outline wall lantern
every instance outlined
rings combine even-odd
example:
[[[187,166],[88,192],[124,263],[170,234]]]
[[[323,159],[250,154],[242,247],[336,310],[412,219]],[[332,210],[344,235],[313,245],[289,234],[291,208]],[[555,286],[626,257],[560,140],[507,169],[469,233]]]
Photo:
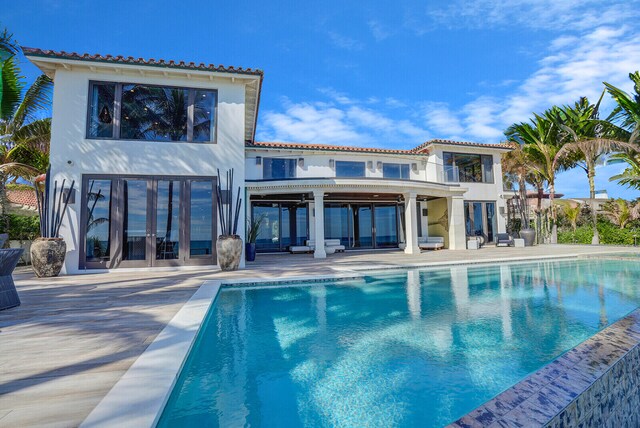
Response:
[[[335,166],[335,161],[334,159],[330,159],[329,162],[329,166],[332,168],[336,167]]]
[[[256,165],[261,165],[262,163],[262,157],[260,156],[256,156]]]
[[[374,169],[373,168],[373,161],[367,161],[367,168],[370,170]]]
[[[412,171],[416,173],[418,172],[418,168],[417,163],[412,163],[411,166]]]
[[[427,208],[423,208],[422,211],[422,216],[424,217],[428,217],[428,210]]]
[[[304,158],[298,158],[298,167],[303,168],[304,166]]]
[[[383,168],[383,163],[382,161],[378,161],[377,164],[377,169],[380,170]]]

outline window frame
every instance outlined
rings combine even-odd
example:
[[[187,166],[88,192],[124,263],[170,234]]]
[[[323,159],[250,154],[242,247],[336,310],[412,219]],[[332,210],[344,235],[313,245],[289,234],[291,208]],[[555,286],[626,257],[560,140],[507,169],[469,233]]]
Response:
[[[459,152],[442,151],[442,156],[443,174],[446,182],[490,184],[495,184],[495,179],[494,156],[491,154],[469,153]],[[462,181],[460,171],[456,161],[456,155],[472,156],[476,156],[479,158],[481,177],[481,181]],[[485,177],[486,171],[483,159],[490,158],[492,167],[491,170],[491,181],[485,181]],[[447,176],[446,169],[449,167],[457,168],[457,181],[446,180]],[[445,164],[445,158],[447,155],[451,155],[452,164],[450,165]]]
[[[272,156],[268,157],[262,157],[262,175],[263,179],[268,180],[284,180],[288,179],[297,178],[297,159],[288,158],[284,157],[277,157]],[[266,162],[274,160],[274,159],[279,160],[283,160],[291,163],[293,175],[291,177],[275,178],[273,176],[273,173],[271,177],[266,177],[265,170]],[[274,168],[271,168],[272,173]],[[286,172],[286,166],[285,169]]]
[[[383,178],[387,179],[404,180],[410,180],[411,178],[411,165],[407,163],[385,162],[383,162],[382,170],[383,174]],[[400,175],[399,177],[386,177],[384,174],[385,166],[398,166]],[[403,168],[406,168],[407,175],[406,177],[402,177],[402,172]]]
[[[336,178],[366,178],[366,162],[364,161],[354,161],[336,160],[335,163],[335,174]],[[362,165],[362,175],[354,176],[350,176],[338,175],[338,165],[339,163],[346,164],[358,164]]]
[[[214,88],[194,87],[188,87],[176,85],[169,85],[151,84],[136,82],[105,81],[99,80],[89,80],[86,110],[85,139],[90,140],[106,140],[125,141],[182,144],[186,143],[193,144],[217,144],[218,116],[218,89]],[[188,99],[187,112],[187,139],[183,141],[175,141],[144,139],[125,139],[121,138],[121,114],[123,87],[126,85],[137,85],[151,87],[170,88],[186,90]],[[93,87],[96,85],[115,85],[113,120],[113,137],[94,137],[90,135],[91,119],[91,106],[93,102]],[[195,108],[195,91],[207,91],[215,94],[215,103],[212,118],[214,122],[213,133],[210,141],[193,141],[193,131]]]

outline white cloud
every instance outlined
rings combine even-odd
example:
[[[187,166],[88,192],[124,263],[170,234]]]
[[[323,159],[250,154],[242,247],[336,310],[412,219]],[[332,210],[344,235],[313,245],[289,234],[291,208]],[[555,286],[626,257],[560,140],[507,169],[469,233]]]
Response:
[[[617,25],[626,20],[631,20],[638,17],[637,1],[626,1],[618,0],[610,1],[605,4],[599,0],[454,0],[444,7],[431,6],[427,8],[422,29],[426,26],[433,28],[440,26],[449,28],[460,27],[476,29],[499,28],[512,28],[516,27],[548,30],[556,32],[565,32],[569,30],[585,30],[604,25]],[[414,30],[417,24],[413,22]]]
[[[439,103],[433,102],[425,104],[425,115],[427,125],[437,133],[440,137],[453,139],[455,137],[463,134],[464,129],[458,117],[451,111],[446,103]]]
[[[391,34],[388,28],[383,24],[376,20],[371,20],[367,22],[367,24],[371,33],[376,41],[380,42],[388,38]]]
[[[330,41],[337,47],[343,49],[352,51],[361,50],[364,48],[364,44],[357,40],[341,34],[334,31],[329,31],[328,34]]]

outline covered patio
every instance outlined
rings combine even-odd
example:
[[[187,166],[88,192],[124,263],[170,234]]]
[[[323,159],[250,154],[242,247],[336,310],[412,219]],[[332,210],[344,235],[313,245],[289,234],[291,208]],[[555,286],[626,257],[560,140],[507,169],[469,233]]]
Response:
[[[247,198],[251,203],[251,215],[254,219],[262,216],[268,220],[263,223],[262,239],[267,243],[259,242],[258,249],[267,248],[274,252],[287,250],[292,245],[304,245],[306,240],[314,241],[313,257],[321,259],[326,257],[325,239],[340,240],[347,250],[356,249],[401,248],[405,254],[420,254],[419,237],[436,236],[444,237],[446,247],[453,250],[466,249],[463,193],[467,190],[458,185],[416,181],[373,178],[309,178],[311,179],[259,180],[246,182]],[[276,240],[278,245],[268,246],[268,239]],[[440,201],[433,204],[434,210],[429,211],[430,201]],[[277,226],[265,232],[264,227],[270,228],[277,221]]]

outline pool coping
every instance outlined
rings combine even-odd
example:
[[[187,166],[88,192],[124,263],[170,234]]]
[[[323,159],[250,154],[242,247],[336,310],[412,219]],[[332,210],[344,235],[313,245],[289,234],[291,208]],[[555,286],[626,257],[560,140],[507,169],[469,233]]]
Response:
[[[575,417],[589,412],[594,403],[589,403],[582,399],[582,395],[629,353],[640,346],[640,307],[626,316],[600,331],[509,388],[449,425],[450,428],[546,426],[571,407]],[[575,423],[579,421],[570,420],[565,422]]]
[[[218,280],[206,280],[197,290],[87,417],[80,426],[87,428],[108,426],[129,427],[154,427],[158,422],[163,410],[207,315],[222,288],[231,287],[286,286],[303,283],[314,284],[338,280],[355,280],[375,272],[409,269],[429,270],[447,267],[491,264],[499,262],[503,264],[516,264],[536,261],[578,259],[583,258],[575,253],[560,256],[519,257],[507,260],[497,259],[412,264],[389,266],[376,266],[365,268],[346,268],[343,272],[317,276],[300,276],[275,279],[256,278]],[[461,418],[450,426],[458,428],[463,427],[488,426],[478,424],[478,418],[487,413],[481,410],[484,406],[522,384],[577,348],[574,348],[488,402]],[[638,340],[640,343],[640,309],[637,309],[638,329]],[[627,318],[623,318],[595,335],[594,338]]]

